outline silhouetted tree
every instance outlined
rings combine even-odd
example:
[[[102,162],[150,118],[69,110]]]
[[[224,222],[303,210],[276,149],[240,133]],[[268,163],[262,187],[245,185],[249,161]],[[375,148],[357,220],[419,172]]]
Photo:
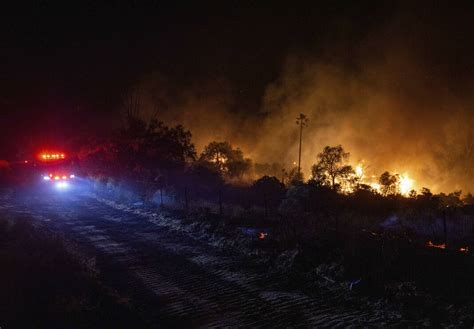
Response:
[[[304,179],[303,174],[298,169],[298,167],[293,167],[290,171],[286,173],[287,180],[287,184],[288,186],[293,185],[300,183],[302,183]]]
[[[461,197],[462,191],[455,191],[446,195],[445,193],[441,193],[437,195],[440,201],[440,205],[443,207],[461,207],[463,204],[462,200],[461,202]]]
[[[421,190],[421,195],[425,197],[430,197],[430,199],[433,195],[429,188],[423,187]]]
[[[283,197],[285,192],[285,187],[276,177],[264,176],[257,180],[253,183],[252,188],[262,200],[265,211],[265,216],[267,216],[269,210],[275,208]]]
[[[285,188],[283,184],[276,177],[272,176],[264,176],[256,180],[252,185],[252,187],[258,191],[267,193],[268,194],[279,194],[285,190]]]
[[[333,147],[327,146],[324,148],[322,153],[318,154],[319,161],[312,167],[312,172],[313,180],[323,185],[329,185],[333,188],[337,188],[342,184],[348,181],[355,174],[352,166],[346,164],[349,158],[350,154],[343,149],[341,145]]]
[[[434,197],[433,193],[428,188],[424,187],[423,187],[420,194],[416,196],[417,203],[421,210],[425,213],[429,210],[433,211],[438,209],[439,207],[439,198]]]
[[[281,174],[283,166],[281,163],[273,162],[275,163],[254,163],[253,167],[254,173],[257,177],[261,177],[266,175],[270,176],[281,177]]]
[[[191,141],[191,133],[179,125],[172,128],[166,126],[161,122],[153,120],[148,123],[134,116],[130,116],[127,125],[107,140],[99,141],[95,140],[85,144],[79,153],[79,157],[83,164],[93,166],[110,175],[118,175],[124,177],[146,178],[154,180],[158,176],[168,176],[173,173],[183,172],[186,167],[195,160],[196,155],[194,147]]]
[[[192,166],[188,172],[188,177],[193,185],[198,185],[206,187],[216,187],[220,186],[224,183],[222,177],[221,173],[214,168],[202,163],[203,162],[196,161]]]
[[[126,130],[121,133],[122,141],[121,158],[130,165],[132,170],[136,172],[142,170],[147,173],[158,172],[162,174],[163,170],[169,172],[183,171],[187,165],[194,161],[196,156],[194,146],[191,141],[192,136],[190,132],[185,130],[183,126],[179,125],[172,128],[167,127],[161,122],[152,119],[145,127],[143,131]]]
[[[379,179],[379,183],[381,186],[381,193],[385,196],[398,194],[399,176],[396,174],[392,175],[387,171],[383,173],[382,174]]]
[[[474,196],[470,193],[469,193],[465,195],[462,200],[465,205],[474,205]]]
[[[354,186],[353,192],[362,191],[366,191],[372,193],[376,193],[376,189],[370,185],[368,184],[362,183],[358,180],[356,184]]]
[[[206,146],[199,159],[199,162],[212,168],[219,172],[224,176],[230,178],[240,178],[250,169],[251,165],[250,159],[244,158],[242,151],[238,148],[234,150],[228,142],[211,142]]]

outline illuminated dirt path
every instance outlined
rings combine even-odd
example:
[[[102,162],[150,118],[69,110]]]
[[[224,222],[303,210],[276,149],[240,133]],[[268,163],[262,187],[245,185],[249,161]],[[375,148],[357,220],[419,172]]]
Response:
[[[154,326],[162,328],[256,327],[293,328],[319,327],[323,328],[400,325],[404,326],[417,324],[402,321],[397,313],[378,310],[351,302],[341,293],[322,297],[308,296],[303,293],[284,291],[275,279],[270,281],[264,271],[258,271],[255,266],[251,269],[240,257],[226,254],[216,248],[160,225],[160,217],[152,213],[145,214],[129,209],[117,209],[104,200],[81,194],[18,193],[11,190],[1,190],[0,195],[0,214],[13,218],[20,217],[29,218],[43,228],[62,235],[68,241],[81,247],[85,253],[96,260],[102,282],[118,291],[121,295],[130,297],[131,301]]]

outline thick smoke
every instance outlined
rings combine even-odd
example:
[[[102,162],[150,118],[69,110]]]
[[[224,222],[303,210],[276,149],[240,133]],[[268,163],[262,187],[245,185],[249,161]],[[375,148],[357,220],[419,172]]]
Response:
[[[473,122],[469,105],[442,87],[431,85],[422,72],[415,72],[409,61],[400,67],[398,63],[389,61],[380,67],[368,67],[363,72],[351,73],[330,64],[310,63],[298,59],[290,61],[282,78],[267,89],[264,106],[270,113],[260,136],[256,155],[268,153],[276,156],[272,159],[284,158],[288,162],[295,161],[297,154],[297,128],[294,120],[299,112],[309,115],[310,121],[304,131],[303,148],[303,171],[309,174],[311,164],[315,162],[317,153],[326,145],[341,144],[349,151],[354,165],[361,162],[367,167],[367,175],[378,175],[385,170],[409,175],[415,179],[417,187],[428,186],[435,190],[469,189],[473,182],[474,145]]]
[[[315,59],[310,56],[294,56],[289,58],[279,80],[267,87],[264,99],[264,110],[270,113],[261,131],[256,155],[269,154],[275,155],[274,159],[283,158],[290,162],[297,158],[297,128],[293,120],[301,112],[309,115],[310,123],[305,130],[303,171],[309,174],[311,164],[316,161],[316,154],[326,145],[342,144],[352,155],[353,164],[363,162],[368,168],[368,175],[378,175],[385,170],[402,174],[406,173],[415,179],[417,188],[427,186],[436,191],[447,191],[455,189],[472,190],[474,183],[474,104],[472,75],[466,74],[465,69],[471,69],[472,60],[466,60],[466,53],[471,53],[467,40],[450,34],[453,30],[442,31],[433,30],[434,22],[426,26],[414,24],[414,17],[396,17],[392,22],[375,33],[368,35],[348,56],[350,60],[341,55],[334,58]]]
[[[384,26],[368,33],[357,45],[343,46],[329,42],[322,47],[325,51],[317,54],[299,53],[288,54],[278,79],[266,86],[259,113],[252,113],[238,108],[238,97],[246,97],[235,91],[232,83],[223,79],[209,79],[170,94],[165,78],[150,77],[143,81],[148,114],[155,112],[161,120],[172,123],[180,123],[192,131],[198,151],[211,140],[226,140],[239,147],[256,162],[281,162],[289,169],[298,158],[298,129],[295,120],[299,113],[305,113],[310,120],[303,134],[302,170],[307,178],[317,155],[325,145],[341,144],[351,155],[352,164],[364,163],[367,176],[379,175],[386,170],[408,175],[414,179],[416,189],[426,186],[435,191],[474,190],[474,128],[472,75],[465,72],[471,57],[464,46],[467,42],[462,36],[450,35],[454,29],[444,29],[441,21],[418,22],[418,17],[404,16],[395,18]]]

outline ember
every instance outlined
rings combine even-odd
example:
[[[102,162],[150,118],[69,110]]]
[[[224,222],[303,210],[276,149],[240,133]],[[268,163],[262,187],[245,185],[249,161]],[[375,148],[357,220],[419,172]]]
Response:
[[[465,247],[461,247],[459,248],[459,252],[466,253],[466,255],[469,251],[469,247],[467,246]]]
[[[267,238],[268,234],[268,233],[263,232],[259,232],[259,234],[258,238],[261,240],[263,240]]]

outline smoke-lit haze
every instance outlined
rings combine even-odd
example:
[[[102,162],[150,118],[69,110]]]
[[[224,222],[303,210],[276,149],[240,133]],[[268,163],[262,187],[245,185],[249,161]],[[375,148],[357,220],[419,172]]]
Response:
[[[301,51],[289,52],[281,66],[279,77],[267,85],[262,95],[259,113],[250,114],[238,109],[238,98],[246,95],[224,78],[207,80],[179,91],[177,95],[168,95],[165,77],[150,76],[143,79],[140,89],[143,94],[148,114],[154,109],[161,120],[172,123],[181,123],[192,132],[199,152],[207,142],[214,140],[228,140],[256,162],[283,162],[288,168],[297,160],[298,144],[298,129],[295,120],[299,113],[304,113],[311,119],[304,130],[302,167],[306,177],[310,177],[310,168],[323,146],[341,144],[351,155],[352,164],[364,163],[367,176],[380,175],[384,170],[406,174],[415,179],[415,189],[427,186],[435,191],[474,190],[474,137],[472,65],[466,33],[469,23],[460,17],[459,26],[444,28],[451,22],[439,17],[427,19],[421,12],[421,18],[413,14],[396,15],[389,21],[364,35],[357,43],[347,44],[344,39],[332,40],[328,38],[320,47],[322,51],[316,54]]]
[[[192,5],[164,4],[158,1],[147,1],[142,7],[135,2],[114,6],[93,2],[88,6],[71,7],[69,3],[62,8],[42,2],[37,8],[19,8],[17,14],[7,13],[0,31],[3,53],[7,59],[0,69],[0,158],[8,158],[26,146],[40,144],[45,140],[61,142],[101,136],[120,124],[119,107],[128,89],[140,94],[144,116],[155,116],[167,124],[182,124],[192,132],[198,152],[211,140],[226,140],[240,148],[255,162],[281,162],[289,169],[298,158],[298,128],[295,122],[298,114],[304,112],[310,119],[304,130],[302,166],[307,179],[310,175],[310,168],[323,146],[341,144],[351,155],[351,164],[362,162],[366,168],[366,176],[379,175],[386,170],[408,175],[416,180],[415,188],[427,186],[435,191],[474,190],[474,104],[472,21],[473,1],[397,1],[351,2],[338,1],[258,6],[257,1],[247,6],[239,2],[217,4],[198,2]]]

